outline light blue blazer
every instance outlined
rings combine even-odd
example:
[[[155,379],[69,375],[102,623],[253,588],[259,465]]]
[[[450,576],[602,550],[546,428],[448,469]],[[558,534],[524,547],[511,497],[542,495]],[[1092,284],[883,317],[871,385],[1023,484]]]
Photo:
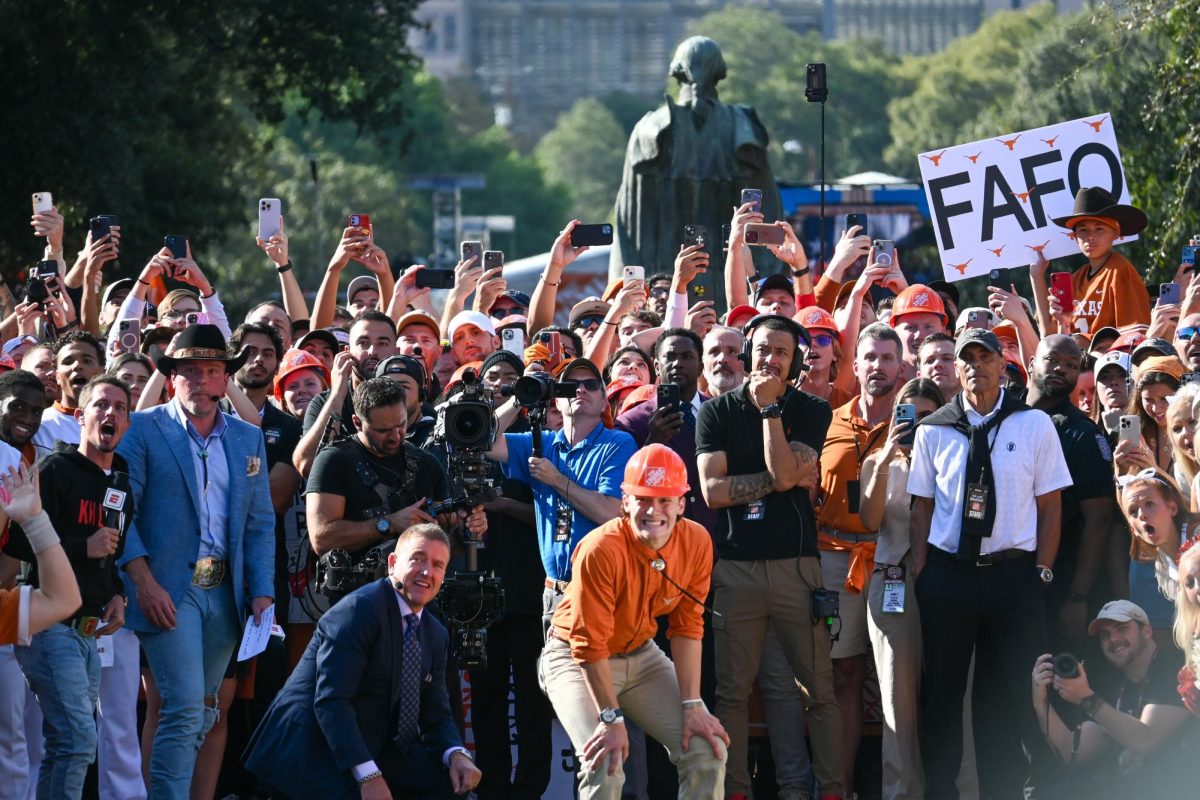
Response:
[[[119,564],[122,568],[135,558],[146,557],[155,579],[167,591],[177,608],[189,589],[200,547],[200,494],[186,431],[162,405],[132,414],[131,423],[117,449],[127,462],[136,511]],[[227,541],[232,583],[240,618],[239,625],[244,624],[252,597],[273,596],[275,517],[268,484],[268,464],[261,429],[226,414],[227,429],[222,439],[230,475]],[[128,604],[125,625],[136,631],[150,633],[162,630],[148,621],[140,609],[132,580],[123,573]]]

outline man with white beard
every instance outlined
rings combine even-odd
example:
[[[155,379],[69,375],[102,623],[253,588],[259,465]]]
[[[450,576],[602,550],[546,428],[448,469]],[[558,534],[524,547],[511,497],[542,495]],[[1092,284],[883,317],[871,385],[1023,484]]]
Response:
[[[739,357],[743,348],[744,336],[740,331],[732,327],[717,324],[703,337],[702,372],[708,396],[717,396],[740,386],[745,381],[745,367]]]

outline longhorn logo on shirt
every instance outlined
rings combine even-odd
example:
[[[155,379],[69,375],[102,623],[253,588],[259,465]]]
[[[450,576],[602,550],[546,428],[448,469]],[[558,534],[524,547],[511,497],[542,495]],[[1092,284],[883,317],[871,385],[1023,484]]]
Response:
[[[650,487],[662,486],[665,482],[666,474],[665,468],[659,467],[649,468],[646,474],[646,485]]]

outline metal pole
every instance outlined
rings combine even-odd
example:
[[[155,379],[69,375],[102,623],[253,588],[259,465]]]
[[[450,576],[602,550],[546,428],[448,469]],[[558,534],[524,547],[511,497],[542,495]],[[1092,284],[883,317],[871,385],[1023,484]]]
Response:
[[[820,172],[819,176],[820,186],[819,259],[820,266],[822,273],[826,267],[825,256],[826,233],[824,225],[825,221],[825,104],[823,100],[820,104]]]

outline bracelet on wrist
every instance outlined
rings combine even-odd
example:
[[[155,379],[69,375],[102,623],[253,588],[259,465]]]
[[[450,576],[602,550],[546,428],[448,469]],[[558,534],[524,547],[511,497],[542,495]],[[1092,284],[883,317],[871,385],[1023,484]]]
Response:
[[[383,776],[382,772],[378,769],[362,776],[357,782],[359,787],[376,778],[382,778]]]
[[[137,282],[142,284],[149,287],[150,283],[144,280],[140,277],[137,277]]]
[[[293,266],[292,261],[291,263],[290,258],[285,264],[281,265],[276,265],[276,270],[278,274],[283,274],[292,270]]]
[[[792,270],[791,274],[793,278],[800,278],[810,274],[811,270],[811,267],[807,266],[801,270]]]
[[[556,287],[561,286],[561,280],[553,282],[547,279],[546,275],[544,273],[540,275],[539,280],[543,283],[549,286]]]
[[[603,321],[602,319],[602,324],[609,325],[616,327],[618,323],[604,319]]]
[[[682,700],[682,708],[685,710],[692,708],[698,707],[706,709],[706,705],[703,699],[697,698],[698,699]]]

